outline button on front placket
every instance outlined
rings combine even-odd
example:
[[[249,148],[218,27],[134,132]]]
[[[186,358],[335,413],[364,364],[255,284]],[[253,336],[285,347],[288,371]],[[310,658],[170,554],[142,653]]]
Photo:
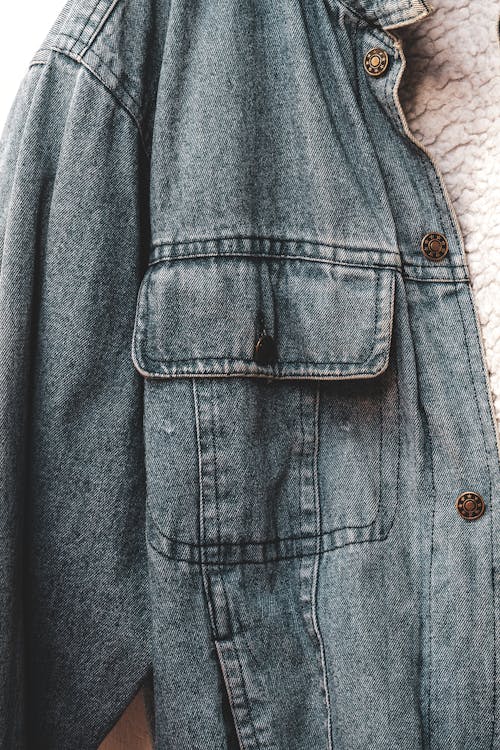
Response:
[[[461,494],[457,499],[455,504],[458,512],[464,520],[477,520],[485,513],[485,503],[482,497],[477,493],[468,491]]]
[[[422,631],[422,642],[430,645],[422,664],[427,690],[424,745],[433,745],[439,734],[457,737],[457,747],[490,747],[493,735],[488,722],[493,715],[494,676],[498,648],[494,636],[496,601],[493,586],[499,548],[494,503],[500,494],[494,428],[489,410],[486,382],[487,373],[481,359],[481,340],[476,324],[461,229],[444,180],[430,151],[420,142],[408,124],[398,93],[405,62],[402,40],[392,37],[386,42],[391,62],[384,78],[371,77],[368,41],[359,58],[360,88],[365,95],[367,111],[374,98],[379,106],[370,111],[374,143],[378,146],[383,182],[395,217],[393,240],[400,252],[413,340],[418,359],[416,381],[422,385],[423,400],[416,406],[423,413],[431,442],[430,468],[433,490],[428,496],[425,516],[430,510],[428,559],[428,609]],[[484,684],[490,703],[482,716],[483,736],[477,741],[467,717],[467,697],[454,717],[449,718],[449,707],[438,699],[449,691],[450,679],[468,685],[468,695],[483,696]],[[459,658],[456,646],[460,641],[465,621],[481,638],[468,640],[466,658]],[[385,116],[392,122],[400,140],[385,147],[390,138]],[[488,489],[484,498],[468,486]],[[406,102],[411,103],[411,90],[406,89]],[[405,335],[401,326],[398,334],[403,342]],[[458,488],[450,497],[450,487]]]
[[[422,238],[421,245],[421,249],[423,253],[429,260],[436,261],[440,261],[447,255],[449,247],[447,239],[443,234],[436,232],[432,232],[427,234]]]
[[[384,49],[376,47],[369,50],[366,55],[364,61],[364,66],[366,71],[370,76],[377,77],[385,73],[389,64],[389,57]]]

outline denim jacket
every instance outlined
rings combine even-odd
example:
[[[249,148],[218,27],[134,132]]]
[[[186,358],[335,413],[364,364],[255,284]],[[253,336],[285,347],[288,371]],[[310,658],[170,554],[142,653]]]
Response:
[[[397,28],[422,21],[433,9],[423,0],[70,0],[28,68],[0,143],[0,742],[2,750],[94,750],[141,685],[153,682],[156,748],[192,750],[499,750],[499,460],[490,394],[460,228],[441,176],[407,126],[397,93],[406,62]]]

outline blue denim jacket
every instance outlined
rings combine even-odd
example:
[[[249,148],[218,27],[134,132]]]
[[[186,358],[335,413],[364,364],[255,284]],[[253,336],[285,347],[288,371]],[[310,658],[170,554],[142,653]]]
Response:
[[[499,750],[499,460],[487,377],[458,220],[431,157],[410,134],[396,93],[406,64],[397,28],[423,20],[432,10],[424,0],[71,0],[34,58],[13,106],[0,146],[0,745],[3,750],[93,750],[142,684],[154,684],[152,713],[157,749],[193,750]]]

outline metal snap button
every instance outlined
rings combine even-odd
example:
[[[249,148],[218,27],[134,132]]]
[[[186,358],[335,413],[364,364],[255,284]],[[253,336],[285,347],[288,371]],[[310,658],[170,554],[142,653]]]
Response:
[[[364,60],[364,66],[367,73],[372,76],[377,77],[383,74],[387,70],[389,62],[388,54],[382,48],[371,48],[366,54]]]
[[[254,361],[260,365],[271,365],[277,360],[277,349],[273,337],[266,333],[262,333],[259,337],[255,345],[254,354]]]
[[[436,261],[442,260],[447,254],[449,249],[447,240],[445,236],[436,232],[427,233],[422,239],[421,244],[421,249],[423,253],[429,260]]]
[[[457,499],[455,505],[460,515],[466,520],[475,520],[479,518],[484,514],[485,508],[485,503],[482,497],[478,493],[472,492],[463,492]]]

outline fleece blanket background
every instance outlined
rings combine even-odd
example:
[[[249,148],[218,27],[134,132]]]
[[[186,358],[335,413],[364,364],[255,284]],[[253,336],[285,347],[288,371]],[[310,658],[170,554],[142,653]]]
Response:
[[[480,323],[497,422],[500,427],[500,61],[499,28],[500,0],[433,0],[434,12],[425,21],[396,30],[396,35],[402,39],[407,65],[400,89],[400,97],[410,128],[418,140],[430,150],[441,173],[458,216],[465,243],[467,258],[473,282],[473,295]],[[100,750],[150,750],[151,746],[145,721],[142,700],[140,694],[103,744]]]

